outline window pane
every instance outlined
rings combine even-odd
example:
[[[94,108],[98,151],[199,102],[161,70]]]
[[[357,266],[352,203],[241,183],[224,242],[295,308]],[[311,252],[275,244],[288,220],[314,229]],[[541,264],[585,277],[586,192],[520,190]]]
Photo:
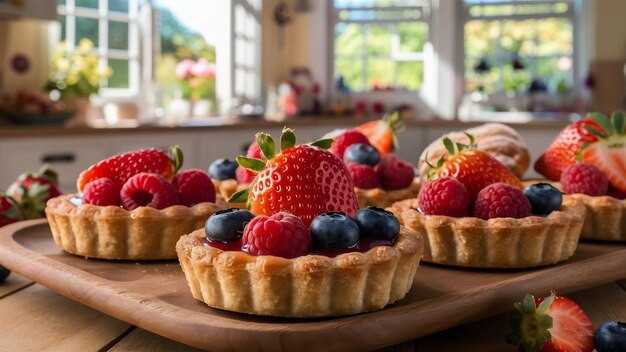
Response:
[[[535,45],[532,41],[535,29],[535,20],[513,21],[508,20],[503,22],[502,27],[502,36],[500,40],[500,44],[503,49],[511,54],[519,52],[522,47],[528,51],[519,54],[525,55],[530,54]]]
[[[129,0],[109,0],[108,6],[108,10],[111,11],[116,11],[121,12],[128,13],[129,9]]]
[[[466,87],[467,91],[483,91],[489,93],[496,91],[498,82],[500,78],[500,65],[494,62],[487,62],[491,67],[490,71],[478,73],[474,68],[480,63],[480,59],[470,57],[466,57],[466,74],[465,72]]]
[[[427,36],[428,26],[426,23],[418,22],[410,22],[408,23],[402,23],[398,24],[397,29],[400,41],[400,52],[422,52]]]
[[[499,21],[487,21],[473,20],[466,23],[465,28],[465,51],[467,56],[480,57],[493,54],[496,52],[496,40],[500,38],[501,32],[501,26]]]
[[[386,25],[369,25],[366,38],[367,44],[367,51],[369,55],[390,55],[391,53],[392,30],[390,26]]]
[[[66,0],[58,0],[58,5],[66,5]]]
[[[394,6],[404,7],[413,6],[427,6],[429,2],[428,0],[334,0],[335,8],[351,8],[358,7],[377,6],[381,7]]]
[[[129,27],[128,23],[122,22],[109,21],[108,25],[109,33],[108,44],[110,49],[128,50],[128,41]]]
[[[361,60],[345,59],[337,58],[335,61],[335,76],[337,77],[342,76],[344,79],[344,84],[350,89],[354,91],[359,91],[364,89],[364,85],[362,73],[363,68],[363,64]]]
[[[247,55],[246,48],[245,49],[246,44],[245,40],[241,38],[237,38],[235,41],[235,63],[238,65],[245,65],[246,61],[246,53]]]
[[[368,59],[367,64],[367,86],[370,88],[381,87],[385,87],[393,84],[394,72],[394,61],[389,59]]]
[[[572,44],[573,38],[572,27],[570,21],[566,19],[546,18],[548,19],[537,20],[537,49],[536,54],[542,56],[560,54],[558,53],[570,54],[572,51]]]
[[[108,64],[112,70],[112,74],[110,78],[109,76],[107,87],[110,88],[129,88],[129,63],[127,60],[109,59]]]
[[[59,20],[61,28],[61,35],[60,39],[61,41],[65,41],[66,39],[66,16],[62,16],[64,15],[60,16],[59,15]]]
[[[413,62],[398,62],[398,71],[397,84],[406,88],[410,90],[417,90],[421,88],[423,83],[423,61],[417,61]]]
[[[362,26],[359,24],[354,24],[338,23],[335,28],[335,56],[361,56],[363,49],[363,44],[364,38],[362,32]]]
[[[525,91],[530,83],[531,79],[531,75],[529,70],[525,69],[521,70],[514,70],[510,62],[500,68],[502,69],[502,87],[504,91],[515,91],[520,92]],[[524,63],[525,66],[528,67],[528,63]]]
[[[349,20],[352,21],[362,21],[385,20],[419,20],[422,16],[422,11],[418,9],[381,10],[382,9],[364,9],[362,10],[343,10],[339,12],[339,19],[343,21]]]
[[[98,8],[98,0],[76,0],[75,3],[76,7],[93,8]]]
[[[98,20],[96,19],[76,17],[76,37],[75,43],[77,46],[81,39],[85,38],[91,40],[95,46],[99,46],[98,37]]]

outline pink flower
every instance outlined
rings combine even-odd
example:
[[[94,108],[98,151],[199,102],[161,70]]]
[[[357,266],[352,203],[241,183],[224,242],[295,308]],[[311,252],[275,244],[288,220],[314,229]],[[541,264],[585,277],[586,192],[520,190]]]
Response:
[[[197,77],[201,77],[214,78],[216,74],[216,69],[215,64],[210,62],[204,58],[200,58],[191,69],[192,74]]]
[[[185,59],[177,64],[176,69],[176,75],[178,79],[183,80],[187,78],[188,76],[192,74],[192,71],[196,64],[193,60],[189,59]]]

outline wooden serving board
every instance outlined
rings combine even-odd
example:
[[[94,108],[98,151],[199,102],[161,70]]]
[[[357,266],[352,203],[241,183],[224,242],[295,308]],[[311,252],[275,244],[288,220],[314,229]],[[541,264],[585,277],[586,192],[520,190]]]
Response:
[[[400,343],[475,320],[512,310],[512,303],[521,299],[527,293],[545,296],[551,289],[564,294],[626,277],[626,244],[581,243],[574,257],[566,263],[532,270],[472,270],[431,265],[423,265],[418,269],[413,286],[405,299],[380,311],[352,316],[328,319],[286,319],[251,316],[212,309],[192,297],[177,261],[152,262],[110,261],[87,259],[62,252],[54,244],[47,222],[41,219],[13,224],[0,229],[0,264],[69,297],[112,316],[150,331],[199,348],[215,350],[342,350],[367,350]]]

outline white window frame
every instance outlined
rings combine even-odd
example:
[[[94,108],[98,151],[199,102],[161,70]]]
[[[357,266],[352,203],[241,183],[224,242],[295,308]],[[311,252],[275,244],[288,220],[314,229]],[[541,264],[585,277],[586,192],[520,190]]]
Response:
[[[138,0],[129,0],[129,14],[113,11],[108,11],[108,0],[99,0],[97,9],[76,7],[75,0],[66,0],[66,5],[57,5],[57,12],[59,16],[66,16],[66,47],[68,51],[74,51],[76,40],[76,17],[98,19],[98,44],[93,53],[99,56],[99,64],[102,69],[107,68],[109,59],[129,60],[129,88],[106,88],[106,78],[102,82],[98,95],[103,98],[126,98],[131,99],[139,95],[140,79],[140,61],[139,48],[140,42],[138,24]],[[108,49],[108,27],[110,21],[128,23],[128,50]]]
[[[231,68],[231,79],[230,90],[231,98],[238,98],[255,102],[260,102],[261,94],[261,49],[262,36],[261,27],[261,6],[262,4],[260,0],[232,0],[231,7],[231,60],[230,64]],[[237,17],[238,8],[242,9],[246,23],[240,25],[237,20],[242,18]],[[253,54],[244,52],[240,53],[237,49],[243,49],[242,51],[251,50]],[[237,30],[239,26],[243,26],[243,32]],[[246,75],[244,78],[238,77],[238,73]],[[244,45],[238,47],[238,42]],[[246,58],[253,60],[246,62]],[[248,27],[252,24],[253,28]]]

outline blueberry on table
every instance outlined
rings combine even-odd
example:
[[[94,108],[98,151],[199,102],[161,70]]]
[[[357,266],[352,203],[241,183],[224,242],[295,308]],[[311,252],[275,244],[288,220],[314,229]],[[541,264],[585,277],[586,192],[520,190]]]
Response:
[[[524,189],[524,195],[527,197],[531,204],[532,214],[542,216],[548,215],[553,211],[560,210],[562,203],[562,192],[548,183],[538,183],[529,186]]]
[[[314,218],[310,226],[310,232],[314,248],[317,250],[324,249],[344,249],[352,247],[358,244],[359,238],[359,228],[356,222],[343,212],[329,212],[318,215]]]
[[[232,179],[236,179],[236,171],[238,164],[236,161],[223,158],[221,158],[214,161],[209,167],[208,172],[209,176],[213,179],[221,180]]]
[[[4,267],[0,265],[0,283],[3,283],[8,276],[10,275],[11,271]]]
[[[621,352],[626,351],[626,323],[622,322],[605,322],[596,329],[594,336],[594,343],[597,352]]]
[[[397,235],[399,233],[400,227],[399,221],[393,213],[378,207],[371,206],[359,210],[355,216],[355,220],[360,230],[360,235],[363,237],[377,238],[389,240],[393,240]]]
[[[206,238],[211,241],[228,242],[239,239],[243,234],[245,225],[255,217],[249,210],[233,208],[219,211],[209,217],[206,222],[205,229]]]
[[[367,144],[362,144],[354,144],[350,146],[345,150],[344,155],[344,161],[346,164],[352,162],[368,165],[373,167],[378,163],[380,159],[380,155],[377,149]]]

